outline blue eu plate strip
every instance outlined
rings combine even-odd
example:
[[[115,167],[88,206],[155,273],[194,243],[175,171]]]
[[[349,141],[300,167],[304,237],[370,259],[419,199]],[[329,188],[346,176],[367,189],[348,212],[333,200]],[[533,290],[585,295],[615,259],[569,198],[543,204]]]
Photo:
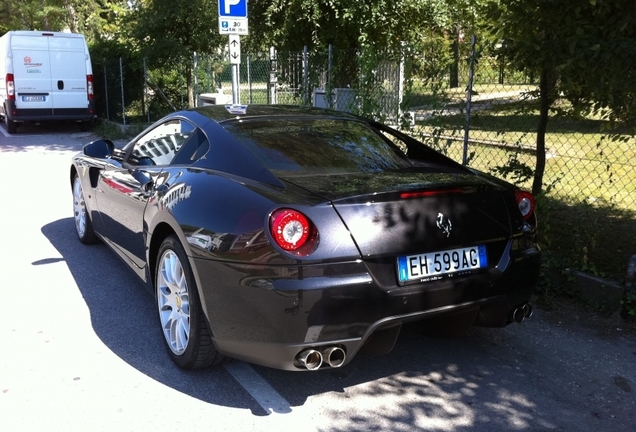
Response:
[[[478,246],[480,265],[483,268],[488,266],[488,262],[487,255],[486,247],[482,245],[483,246]]]
[[[406,258],[407,257],[403,256],[398,258],[399,277],[400,281],[408,281],[407,268]]]

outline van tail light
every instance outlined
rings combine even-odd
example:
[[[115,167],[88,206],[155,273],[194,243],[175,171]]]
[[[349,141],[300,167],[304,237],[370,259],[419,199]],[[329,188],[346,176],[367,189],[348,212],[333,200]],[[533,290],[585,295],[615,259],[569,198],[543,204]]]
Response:
[[[8,100],[15,100],[15,90],[14,79],[14,75],[10,73],[6,73],[6,89],[7,95],[6,95]]]
[[[270,227],[270,232],[275,243],[283,249],[296,255],[303,256],[309,255],[313,251],[316,244],[317,236],[317,230],[313,224],[304,214],[292,209],[280,209],[275,211],[271,214],[269,223]]]
[[[515,193],[516,202],[523,217],[527,220],[533,215],[535,206],[535,200],[532,194],[528,192],[520,190],[516,190]]]
[[[87,93],[89,101],[94,99],[93,77],[93,75],[87,75]]]

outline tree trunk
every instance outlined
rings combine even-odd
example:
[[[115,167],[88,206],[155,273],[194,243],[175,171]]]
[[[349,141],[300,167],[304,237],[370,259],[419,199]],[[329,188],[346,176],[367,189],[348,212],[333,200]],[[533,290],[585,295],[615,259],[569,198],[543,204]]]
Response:
[[[460,62],[459,53],[459,28],[456,28],[454,32],[454,40],[451,47],[452,55],[453,59],[450,68],[450,88],[455,88],[459,87],[459,60]]]
[[[188,108],[194,108],[194,99],[193,76],[193,70],[192,66],[188,62],[186,59],[185,68],[186,84],[187,90],[188,104]]]
[[[555,100],[554,94],[555,84],[555,74],[553,70],[544,68],[541,72],[539,88],[540,92],[540,111],[539,120],[537,128],[536,147],[536,160],[535,171],[532,189],[532,193],[536,196],[541,193],[543,184],[543,178],[545,170],[546,158],[546,154],[545,139],[549,117],[549,110]]]

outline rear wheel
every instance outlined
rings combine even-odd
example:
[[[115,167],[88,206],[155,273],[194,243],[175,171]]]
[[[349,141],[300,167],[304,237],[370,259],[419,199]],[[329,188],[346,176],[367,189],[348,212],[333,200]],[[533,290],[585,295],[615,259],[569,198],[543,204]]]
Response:
[[[5,110],[4,119],[6,127],[8,133],[13,134],[17,132],[17,123],[14,121],[10,120],[8,115]]]
[[[80,131],[85,132],[89,131],[91,126],[91,121],[82,121],[80,122],[79,123]]]
[[[80,241],[85,244],[92,244],[97,242],[97,236],[95,235],[89,215],[87,211],[81,181],[77,173],[75,175],[73,181],[73,208],[76,231]]]
[[[158,310],[162,332],[169,355],[178,366],[185,369],[198,369],[220,364],[225,361],[226,357],[217,351],[212,341],[212,337],[204,314],[201,305],[193,275],[185,252],[178,239],[174,236],[170,236],[165,239],[160,248],[156,268],[155,287]]]

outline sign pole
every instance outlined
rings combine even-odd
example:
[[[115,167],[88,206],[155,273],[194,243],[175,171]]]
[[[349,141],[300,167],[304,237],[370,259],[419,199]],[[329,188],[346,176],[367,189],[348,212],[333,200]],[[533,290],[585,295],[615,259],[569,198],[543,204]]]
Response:
[[[238,80],[239,74],[239,66],[237,65],[232,65],[232,94],[233,104],[240,104],[240,99],[239,78]]]

